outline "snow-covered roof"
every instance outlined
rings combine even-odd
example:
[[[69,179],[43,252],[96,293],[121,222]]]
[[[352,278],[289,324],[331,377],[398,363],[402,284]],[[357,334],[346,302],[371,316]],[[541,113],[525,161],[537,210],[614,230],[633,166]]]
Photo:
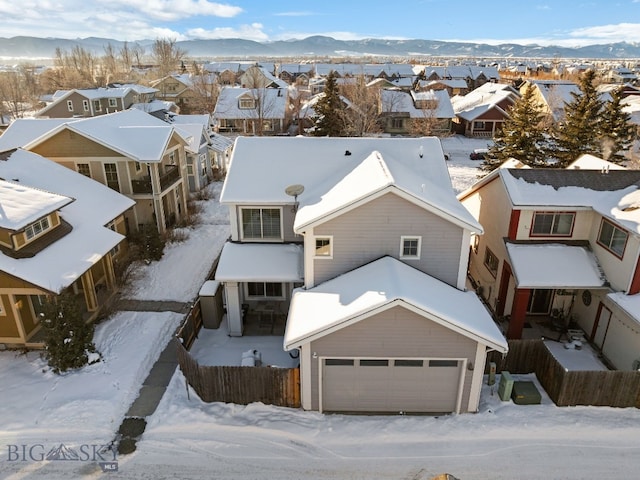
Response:
[[[509,346],[487,310],[474,292],[459,290],[391,257],[384,257],[308,290],[294,290],[285,331],[284,348],[289,350],[357,322],[369,316],[396,305],[405,305],[419,310],[428,318],[463,335],[501,352],[506,352]]]
[[[232,148],[234,141],[220,134],[212,133],[209,138],[210,138],[210,148],[218,152],[224,152]]]
[[[173,126],[147,113],[136,109],[132,109],[94,117],[73,119],[37,120],[26,120],[14,122],[0,138],[0,151],[11,148],[22,147],[30,149],[63,130],[67,129],[101,144],[137,161],[144,162],[160,162],[167,146],[175,131]],[[11,129],[16,124],[15,130]]]
[[[60,216],[73,228],[69,233],[37,253],[34,257],[17,259],[0,253],[0,270],[52,292],[58,293],[70,285],[124,239],[122,235],[104,226],[134,205],[134,201],[91,179],[31,152],[20,149],[3,153],[0,162],[0,177],[14,179],[20,184],[44,191],[55,192],[62,196],[76,200],[60,207]]]
[[[458,95],[453,97],[451,101],[455,115],[468,121],[472,121],[489,111],[495,108],[501,109],[498,104],[505,100],[509,100],[513,104],[518,97],[518,93],[510,85],[491,83],[486,83],[463,96]],[[502,114],[506,116],[506,111]]]
[[[216,119],[255,119],[260,118],[265,119],[284,118],[286,109],[288,90],[287,88],[258,88],[254,89],[238,87],[227,87],[221,89],[212,117]],[[260,103],[259,109],[255,108],[240,108],[239,101],[242,96],[247,96],[255,100]]]
[[[585,247],[553,243],[535,244],[518,244],[506,242],[506,247],[518,288],[543,288],[547,289],[560,288],[602,288],[605,284],[606,280],[594,254]]]
[[[621,308],[639,324],[640,324],[640,294],[631,295],[627,295],[622,292],[614,292],[607,295],[610,300]]]
[[[367,196],[391,189],[438,215],[472,231],[481,232],[482,227],[455,197],[439,138],[434,137],[404,138],[267,137],[237,137],[229,169],[221,195],[221,204],[291,204],[294,200],[284,192],[288,186],[299,184],[306,188],[297,198],[299,206],[295,221],[298,228],[308,224],[323,215],[348,207]]]
[[[640,209],[634,207],[638,202],[638,192],[640,185],[640,170],[612,170],[605,173],[596,170],[522,169],[500,169],[498,173],[502,180],[513,205],[523,207],[548,207],[552,206],[578,208],[589,208],[621,225],[634,234],[640,235]]]
[[[21,229],[41,218],[54,212],[73,201],[73,199],[65,196],[32,187],[19,183],[17,178],[14,182],[0,180],[0,228],[16,231]]]
[[[205,133],[205,127],[201,124],[179,124],[175,126],[175,130],[182,136],[186,143],[185,149],[189,152],[196,154],[198,153],[203,142],[207,142],[207,137]]]
[[[227,242],[223,247],[215,275],[215,280],[222,282],[234,281],[291,282],[303,282],[303,251],[301,245],[291,244],[277,244],[237,243]]]
[[[566,168],[569,169],[603,170],[601,169],[610,170],[624,170],[625,167],[605,160],[590,154],[584,154],[574,161],[569,164]]]
[[[382,108],[384,113],[409,113],[410,118],[424,118],[430,116],[440,119],[445,118],[454,118],[455,116],[449,95],[446,90],[434,90],[418,92],[413,91],[409,92],[399,90],[385,89],[380,90]],[[416,102],[429,101],[434,102],[435,108],[432,116],[428,109],[421,108],[416,106]]]

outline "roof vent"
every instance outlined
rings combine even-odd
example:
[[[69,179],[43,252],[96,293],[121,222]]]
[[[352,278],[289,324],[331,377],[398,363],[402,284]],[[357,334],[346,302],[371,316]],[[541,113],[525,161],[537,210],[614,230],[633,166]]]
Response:
[[[345,151],[345,156],[350,156],[351,154],[352,153],[348,150]]]

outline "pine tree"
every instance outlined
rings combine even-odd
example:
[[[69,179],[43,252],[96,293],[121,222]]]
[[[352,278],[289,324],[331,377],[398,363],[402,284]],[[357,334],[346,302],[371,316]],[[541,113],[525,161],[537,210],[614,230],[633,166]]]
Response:
[[[82,312],[77,298],[70,293],[66,292],[48,301],[43,305],[42,322],[45,333],[45,355],[49,365],[56,374],[80,368],[88,364],[90,360],[90,354],[97,353],[93,340],[94,326],[86,323],[82,317]]]
[[[563,168],[583,154],[589,154],[601,156],[602,152],[601,142],[598,137],[600,129],[600,115],[603,108],[603,103],[600,99],[594,83],[595,77],[595,71],[589,70],[579,79],[580,93],[571,92],[573,100],[565,105],[564,112],[564,119],[556,129],[554,137],[555,144],[553,153],[558,161],[557,166]]]
[[[529,166],[534,167],[547,166],[545,146],[547,142],[543,122],[545,116],[541,108],[534,100],[534,92],[533,88],[527,88],[521,97],[517,99],[509,113],[509,117],[504,123],[500,132],[496,137],[494,143],[484,161],[482,166],[483,170],[492,170],[510,158],[514,158]]]
[[[327,75],[324,91],[324,95],[320,97],[315,106],[315,111],[316,115],[314,119],[315,123],[314,136],[341,136],[345,135],[343,116],[343,111],[345,106],[340,97],[336,81],[337,75],[333,70]]]
[[[613,100],[605,103],[604,108],[600,116],[599,135],[602,153],[602,158],[614,163],[621,163],[627,159],[620,152],[624,151],[630,148],[634,140],[634,129],[630,122],[630,115],[622,110],[621,102],[622,98],[620,91],[614,91],[611,95]]]

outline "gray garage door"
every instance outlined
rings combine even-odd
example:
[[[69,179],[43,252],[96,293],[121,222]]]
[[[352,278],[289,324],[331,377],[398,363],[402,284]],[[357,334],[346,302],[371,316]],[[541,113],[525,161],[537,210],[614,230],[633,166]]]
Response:
[[[347,412],[409,412],[442,413],[455,411],[460,383],[461,362],[457,360],[401,359],[363,359],[342,358],[338,359],[324,359],[322,367],[322,411]]]

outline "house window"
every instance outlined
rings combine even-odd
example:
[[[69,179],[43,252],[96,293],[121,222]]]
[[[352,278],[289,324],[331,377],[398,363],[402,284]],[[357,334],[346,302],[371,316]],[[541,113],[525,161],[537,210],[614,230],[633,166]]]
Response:
[[[40,320],[41,314],[44,314],[44,307],[47,301],[47,295],[30,295],[30,299],[35,315],[36,321]]]
[[[485,122],[483,121],[474,121],[473,124],[473,129],[476,130],[484,130],[485,128]]]
[[[332,258],[332,237],[315,237],[315,256],[323,258]]]
[[[118,178],[117,167],[115,163],[105,163],[104,165],[105,175],[105,179],[108,187],[116,191],[120,192]]]
[[[530,233],[531,236],[571,236],[575,215],[574,213],[540,212],[535,212]]]
[[[245,97],[239,99],[239,108],[242,109],[251,109],[255,108],[255,99],[247,97]]]
[[[241,208],[242,230],[243,238],[248,239],[282,239],[281,228],[281,210],[277,208]]]
[[[283,299],[283,283],[258,282],[247,282],[247,296],[252,299],[261,298],[274,298]]]
[[[484,264],[488,270],[489,270],[493,277],[496,277],[497,275],[499,261],[496,255],[488,248],[485,248]]]
[[[83,100],[83,109],[86,113],[87,112],[90,110],[89,105],[89,101],[87,100]]]
[[[598,244],[599,244],[617,256],[622,258],[628,236],[626,232],[615,226],[607,220],[603,219],[598,237]]]
[[[82,164],[77,164],[77,172],[87,177],[91,178],[90,169],[89,164],[85,163],[80,163]]]
[[[141,163],[139,162],[134,162],[135,166],[135,170],[136,172],[140,172],[142,169]]]
[[[421,236],[401,236],[400,259],[420,259],[421,243]]]
[[[403,119],[401,118],[392,118],[391,121],[391,128],[396,129],[402,129],[403,127]]]
[[[175,158],[175,151],[173,151],[169,154],[168,158],[169,164],[172,165],[176,165]]]
[[[101,104],[100,100],[95,100],[93,101],[94,109],[97,112],[101,111]]]
[[[25,234],[28,241],[40,235],[44,232],[50,228],[50,223],[48,217],[45,217],[38,221],[33,223],[26,227]]]
[[[68,111],[73,112],[74,110],[73,101],[68,99],[67,104]]]
[[[109,97],[108,102],[109,107],[117,107],[117,100],[114,98],[110,98]]]

